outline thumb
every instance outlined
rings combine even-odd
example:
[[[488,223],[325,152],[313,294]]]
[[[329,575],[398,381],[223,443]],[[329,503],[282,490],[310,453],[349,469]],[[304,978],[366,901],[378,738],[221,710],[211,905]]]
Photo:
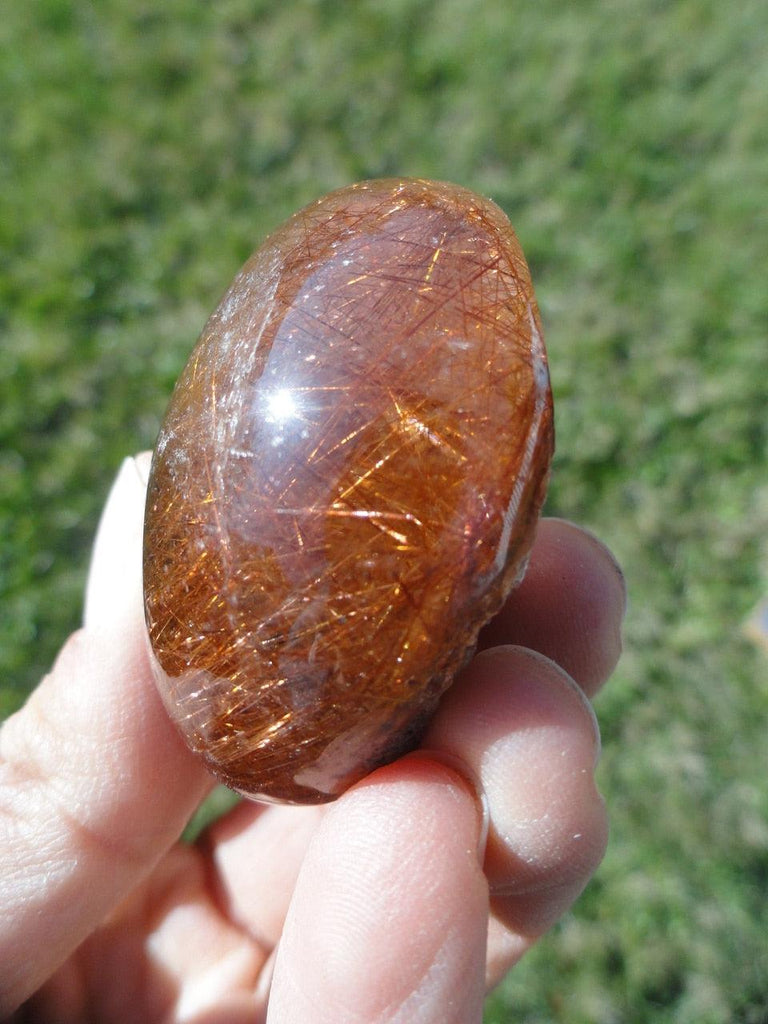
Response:
[[[182,744],[166,714],[153,685],[147,654],[141,595],[141,538],[146,460],[126,459],[113,487],[100,524],[89,581],[85,627],[68,639],[53,669],[18,713],[7,720],[0,731],[0,950],[0,1018],[10,1012],[39,987],[146,874],[178,836],[209,784],[208,776]]]

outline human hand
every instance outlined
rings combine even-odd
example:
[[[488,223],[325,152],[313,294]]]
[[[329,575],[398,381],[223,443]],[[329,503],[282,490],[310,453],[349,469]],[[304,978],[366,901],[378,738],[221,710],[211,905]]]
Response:
[[[156,694],[146,653],[141,597],[141,530],[147,457],[124,463],[102,517],[88,584],[84,628],[68,640],[51,672],[0,736],[0,1018],[20,1008],[18,1020],[235,1024],[246,1021],[463,1023],[481,1020],[483,995],[572,903],[603,856],[606,834],[605,810],[592,780],[600,740],[587,698],[606,680],[618,659],[625,592],[620,572],[603,545],[567,522],[542,520],[527,576],[495,621],[482,632],[479,652],[447,694],[418,752],[374,772],[333,803],[319,808],[241,803],[192,846],[177,842],[186,822],[213,783],[182,743]]]

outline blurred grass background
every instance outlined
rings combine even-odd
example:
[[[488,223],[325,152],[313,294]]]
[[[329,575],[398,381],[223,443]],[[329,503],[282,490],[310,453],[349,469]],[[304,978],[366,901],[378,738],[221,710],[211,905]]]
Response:
[[[605,736],[601,781],[612,812],[612,840],[606,862],[571,916],[528,957],[488,1005],[487,1022],[768,1022],[768,784],[766,780],[768,665],[741,635],[744,618],[768,589],[766,442],[768,414],[768,5],[762,0],[583,0],[578,4],[505,0],[303,0],[135,1],[10,0],[0,21],[0,713],[17,707],[78,621],[89,546],[105,494],[123,455],[151,446],[171,387],[203,323],[244,258],[286,215],[329,189],[369,175],[417,174],[455,181],[493,197],[511,216],[531,263],[547,336],[556,399],[558,446],[548,511],[584,522],[606,539],[626,566],[630,595],[626,655],[615,680],[596,704]]]

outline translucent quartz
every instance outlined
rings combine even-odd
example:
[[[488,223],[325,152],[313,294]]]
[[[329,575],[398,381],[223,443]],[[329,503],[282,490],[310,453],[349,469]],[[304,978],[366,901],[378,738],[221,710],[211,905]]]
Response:
[[[553,442],[551,394],[538,314],[526,263],[510,224],[497,206],[459,187],[423,180],[395,179],[362,183],[333,193],[302,210],[269,237],[244,266],[208,322],[175,389],[158,441],[150,478],[145,529],[145,608],[157,681],[164,703],[188,743],[223,782],[249,797],[296,802],[326,802],[374,768],[415,746],[444,689],[471,652],[478,632],[521,576],[544,494]]]

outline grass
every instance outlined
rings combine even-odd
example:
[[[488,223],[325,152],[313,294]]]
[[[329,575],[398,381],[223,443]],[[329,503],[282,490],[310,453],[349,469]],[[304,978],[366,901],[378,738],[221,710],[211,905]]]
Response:
[[[572,915],[528,957],[488,1005],[487,1020],[711,1023],[768,1021],[768,787],[765,781],[767,662],[743,638],[740,625],[768,587],[768,286],[768,7],[760,0],[618,0],[525,4],[503,0],[327,0],[134,3],[14,0],[0,24],[0,714],[16,708],[78,620],[90,540],[111,478],[124,454],[151,446],[170,388],[207,314],[247,253],[291,211],[331,188],[368,175],[419,174],[454,180],[493,197],[509,212],[529,256],[546,329],[556,398],[558,447],[548,511],[586,522],[610,543],[626,566],[631,600],[625,661],[597,705],[605,737],[601,779],[614,822],[608,859]]]

